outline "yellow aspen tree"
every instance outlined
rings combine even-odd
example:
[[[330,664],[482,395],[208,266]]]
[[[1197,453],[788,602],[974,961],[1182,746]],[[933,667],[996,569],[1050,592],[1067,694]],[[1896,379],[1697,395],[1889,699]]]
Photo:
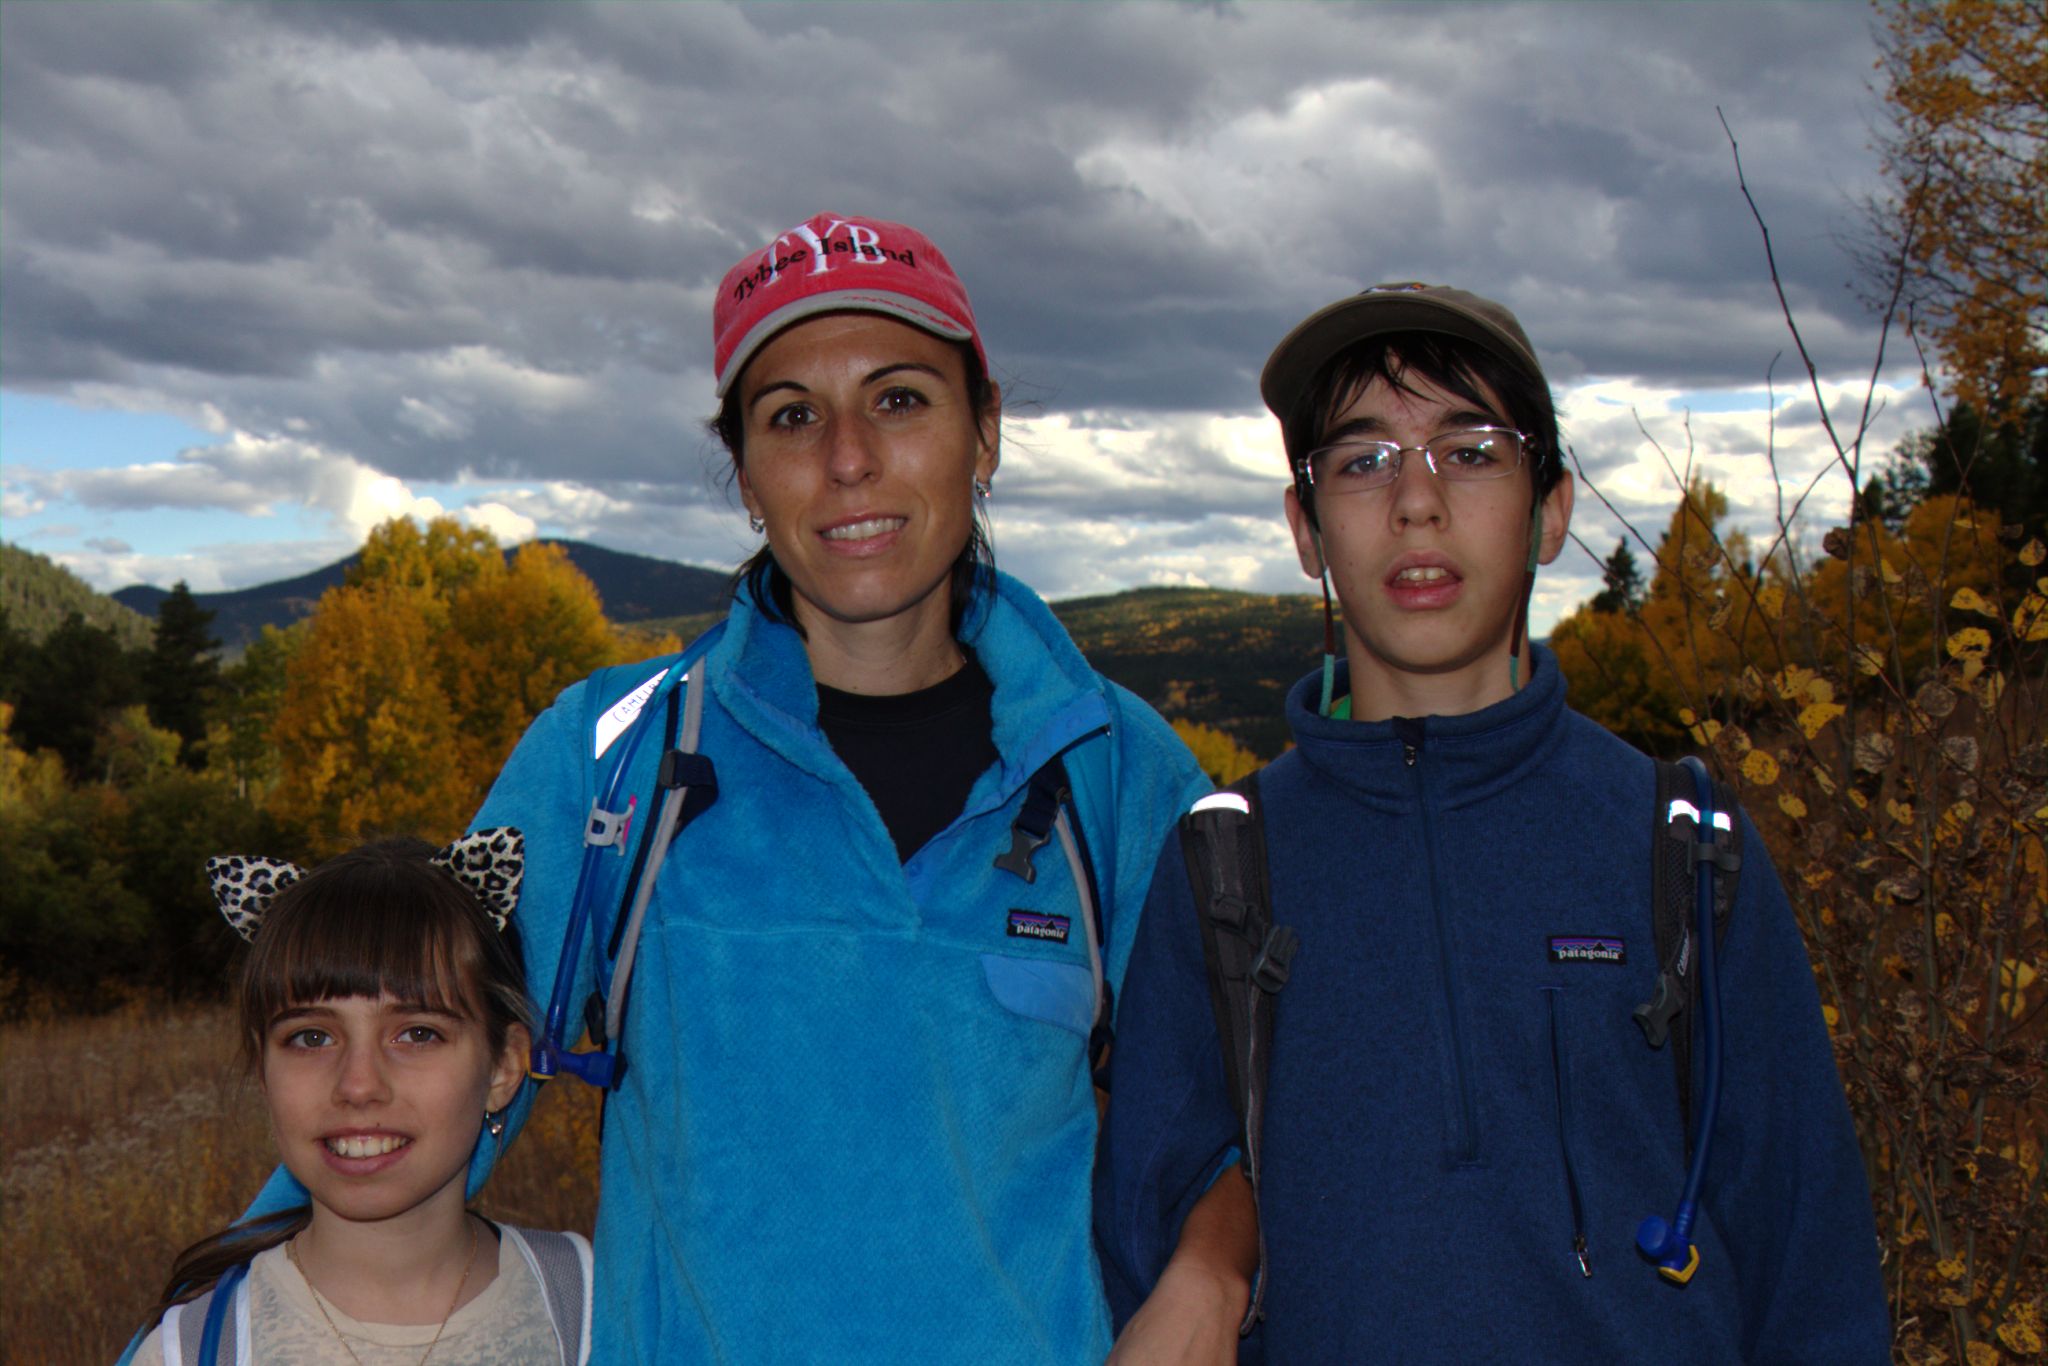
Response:
[[[1231,783],[1260,766],[1260,761],[1223,731],[1207,725],[1182,719],[1174,719],[1170,725],[1211,779],[1219,784]]]
[[[560,547],[533,543],[518,548],[504,574],[477,576],[449,598],[449,630],[439,643],[439,666],[444,689],[459,720],[464,766],[481,796],[529,723],[566,687],[600,667],[629,658],[605,617],[595,587],[574,567]]]
[[[2048,0],[1903,0],[1886,6],[1878,66],[1895,125],[1881,148],[1894,202],[1878,209],[1875,224],[1888,256],[1885,274],[1903,264],[1910,292],[1960,399],[1997,418],[2014,419],[2029,400],[2048,395]]]
[[[288,664],[285,694],[273,729],[282,774],[268,801],[271,812],[304,833],[309,845],[323,855],[346,847],[368,834],[403,831],[431,839],[450,837],[460,829],[481,795],[460,764],[459,720],[442,687],[435,647],[440,607],[427,587],[379,581],[328,590],[311,618],[307,637]]]

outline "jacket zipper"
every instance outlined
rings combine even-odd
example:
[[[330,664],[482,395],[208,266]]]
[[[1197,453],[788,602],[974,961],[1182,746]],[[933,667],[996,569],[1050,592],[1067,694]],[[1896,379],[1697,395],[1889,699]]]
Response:
[[[1431,906],[1434,913],[1458,1107],[1458,1125],[1452,1157],[1457,1165],[1475,1165],[1480,1158],[1476,1116],[1476,1105],[1466,1051],[1466,1043],[1449,916],[1438,884],[1436,839],[1427,796],[1426,773],[1418,765],[1425,738],[1425,727],[1421,720],[1397,717],[1391,723],[1403,747],[1403,763],[1414,772],[1418,810],[1422,812]]]
[[[1592,1274],[1589,1263],[1582,1198],[1573,1160],[1570,1139],[1570,1095],[1565,1064],[1559,1008],[1560,988],[1544,988],[1548,1005],[1558,1133],[1563,1171],[1570,1204],[1573,1228],[1572,1249],[1582,1277],[1590,1278]]]

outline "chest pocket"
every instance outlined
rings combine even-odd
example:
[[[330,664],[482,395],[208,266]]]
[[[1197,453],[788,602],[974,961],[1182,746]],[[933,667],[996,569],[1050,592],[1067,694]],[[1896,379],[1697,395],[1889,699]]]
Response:
[[[1085,1040],[1091,1034],[1095,1014],[1095,985],[1090,968],[1079,964],[990,953],[980,955],[984,978],[997,1001],[1015,1014],[1070,1030]]]
[[[1011,849],[995,860],[995,868],[1016,876],[1042,898],[1048,886],[1058,886],[1062,879],[1041,879],[1035,871],[1034,854],[1058,852],[1049,862],[1064,861],[1075,905],[1072,913],[1013,908],[1009,913],[1007,932],[1018,939],[1056,939],[1063,947],[1073,935],[1085,950],[1085,960],[1076,963],[1070,956],[983,953],[983,975],[997,1001],[1015,1014],[1067,1029],[1088,1042],[1109,1013],[1109,990],[1103,976],[1102,920],[1093,868],[1070,812],[1072,789],[1063,758],[1056,754],[1031,775],[1022,807],[1010,828]]]

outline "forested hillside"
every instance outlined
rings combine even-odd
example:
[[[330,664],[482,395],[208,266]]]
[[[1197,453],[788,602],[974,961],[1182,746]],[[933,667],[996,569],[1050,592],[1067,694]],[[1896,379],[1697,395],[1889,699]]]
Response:
[[[1171,720],[1183,720],[1221,730],[1258,759],[1271,759],[1287,746],[1288,737],[1282,709],[1286,688],[1319,663],[1323,631],[1320,599],[1306,594],[1264,595],[1224,590],[1158,587],[1055,603],[1051,607],[1095,668],[1144,699]]]
[[[124,648],[144,648],[152,638],[150,620],[96,591],[70,571],[39,554],[0,541],[0,604],[12,629],[32,642],[40,642],[75,610],[86,624],[108,630]]]

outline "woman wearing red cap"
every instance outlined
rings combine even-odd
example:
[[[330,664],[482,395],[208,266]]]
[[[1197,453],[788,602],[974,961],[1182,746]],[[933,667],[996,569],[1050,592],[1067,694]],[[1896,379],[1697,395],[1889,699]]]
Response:
[[[658,861],[616,1046],[627,1065],[605,1109],[593,1356],[600,1361],[942,1361],[1067,1363],[1100,1359],[1111,1347],[1088,1210],[1097,1118],[1091,1074],[1162,837],[1205,783],[1185,750],[1150,708],[1091,670],[1040,600],[992,567],[980,509],[998,469],[1000,400],[965,291],[938,249],[912,229],[876,220],[819,215],[733,266],[714,306],[719,433],[762,549],[741,570],[729,616],[680,657],[702,697],[697,749],[716,766],[716,800],[682,827]],[[664,710],[660,664],[605,672],[567,691],[524,738],[476,820],[528,830],[528,948],[537,999],[549,995],[608,748],[630,712]],[[635,852],[655,811],[657,751],[650,743],[625,778],[643,816],[621,839]],[[571,999],[581,1003],[611,945],[590,934]],[[1233,1329],[1243,1298],[1222,1290],[1214,1317]]]

